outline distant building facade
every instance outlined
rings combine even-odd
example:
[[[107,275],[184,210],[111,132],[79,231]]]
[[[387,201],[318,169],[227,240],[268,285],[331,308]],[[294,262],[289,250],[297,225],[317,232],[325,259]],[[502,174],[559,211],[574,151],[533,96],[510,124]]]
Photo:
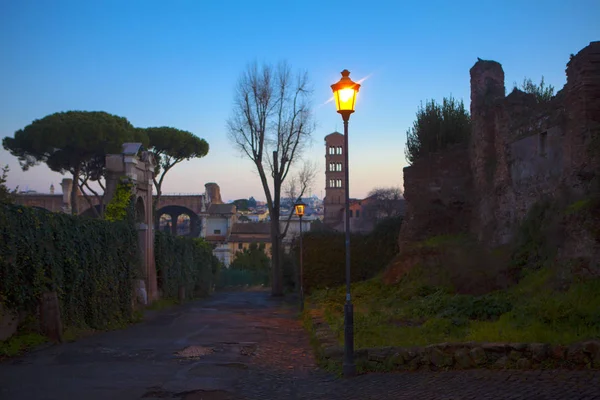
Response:
[[[345,176],[346,166],[344,152],[344,135],[338,132],[333,132],[325,137],[325,184],[324,215],[323,222],[327,227],[339,231],[344,231],[345,225]],[[369,233],[375,226],[377,221],[388,216],[383,210],[389,211],[389,204],[384,204],[373,195],[364,199],[350,199],[350,230],[354,232]],[[405,205],[404,199],[398,199],[392,208],[395,215],[404,215]]]
[[[338,132],[333,132],[325,137],[325,187],[324,210],[324,223],[332,228],[343,230],[343,220],[345,199],[344,173],[346,168],[344,158],[344,136]],[[342,225],[341,229],[339,228],[340,222]]]

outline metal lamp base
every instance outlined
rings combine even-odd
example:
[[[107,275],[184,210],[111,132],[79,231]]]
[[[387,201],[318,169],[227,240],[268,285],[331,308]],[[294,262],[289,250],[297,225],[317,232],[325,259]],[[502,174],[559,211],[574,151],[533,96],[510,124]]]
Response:
[[[344,351],[343,374],[346,379],[356,375],[356,367],[354,361],[353,315],[353,304],[347,301],[344,306]]]

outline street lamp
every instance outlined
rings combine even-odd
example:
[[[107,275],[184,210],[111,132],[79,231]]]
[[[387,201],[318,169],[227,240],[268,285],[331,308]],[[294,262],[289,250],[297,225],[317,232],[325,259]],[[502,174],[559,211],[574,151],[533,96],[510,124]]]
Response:
[[[303,311],[304,305],[303,279],[303,256],[302,233],[302,217],[304,217],[306,204],[305,204],[300,200],[294,205],[296,215],[299,217],[300,225],[300,311]]]
[[[349,77],[350,72],[347,69],[341,72],[342,78],[336,83],[331,85],[334,95],[337,111],[342,116],[344,128],[345,190],[345,239],[346,261],[346,301],[344,307],[344,351],[343,372],[345,377],[350,377],[355,375],[356,371],[354,360],[353,315],[353,308],[350,291],[351,287],[350,264],[350,222],[349,215],[350,211],[349,196],[349,173],[348,140],[348,122],[351,114],[353,113],[357,94],[361,85],[352,81]]]

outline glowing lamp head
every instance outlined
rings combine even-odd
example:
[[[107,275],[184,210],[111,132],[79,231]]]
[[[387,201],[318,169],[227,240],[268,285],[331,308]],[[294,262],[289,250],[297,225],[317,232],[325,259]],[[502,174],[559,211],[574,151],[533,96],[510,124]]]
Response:
[[[337,83],[331,85],[334,95],[334,97],[338,113],[348,115],[354,112],[355,103],[357,94],[361,85],[352,81],[349,77],[350,72],[347,70],[341,71],[342,77]]]
[[[301,202],[296,203],[295,206],[295,214],[302,219],[303,215],[304,217],[306,204],[305,204],[300,201]]]

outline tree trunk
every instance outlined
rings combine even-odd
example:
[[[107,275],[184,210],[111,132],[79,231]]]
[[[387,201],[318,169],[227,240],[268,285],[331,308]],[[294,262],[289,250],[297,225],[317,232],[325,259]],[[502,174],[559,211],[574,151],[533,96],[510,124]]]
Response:
[[[73,172],[73,181],[71,193],[71,211],[72,215],[78,215],[78,198],[77,194],[79,186],[79,177],[80,173],[79,169],[75,169]]]
[[[271,250],[272,278],[272,283],[271,288],[272,296],[283,296],[283,285],[281,261],[281,248],[280,244],[279,221],[279,214],[275,217],[271,216],[271,236],[272,246]]]

